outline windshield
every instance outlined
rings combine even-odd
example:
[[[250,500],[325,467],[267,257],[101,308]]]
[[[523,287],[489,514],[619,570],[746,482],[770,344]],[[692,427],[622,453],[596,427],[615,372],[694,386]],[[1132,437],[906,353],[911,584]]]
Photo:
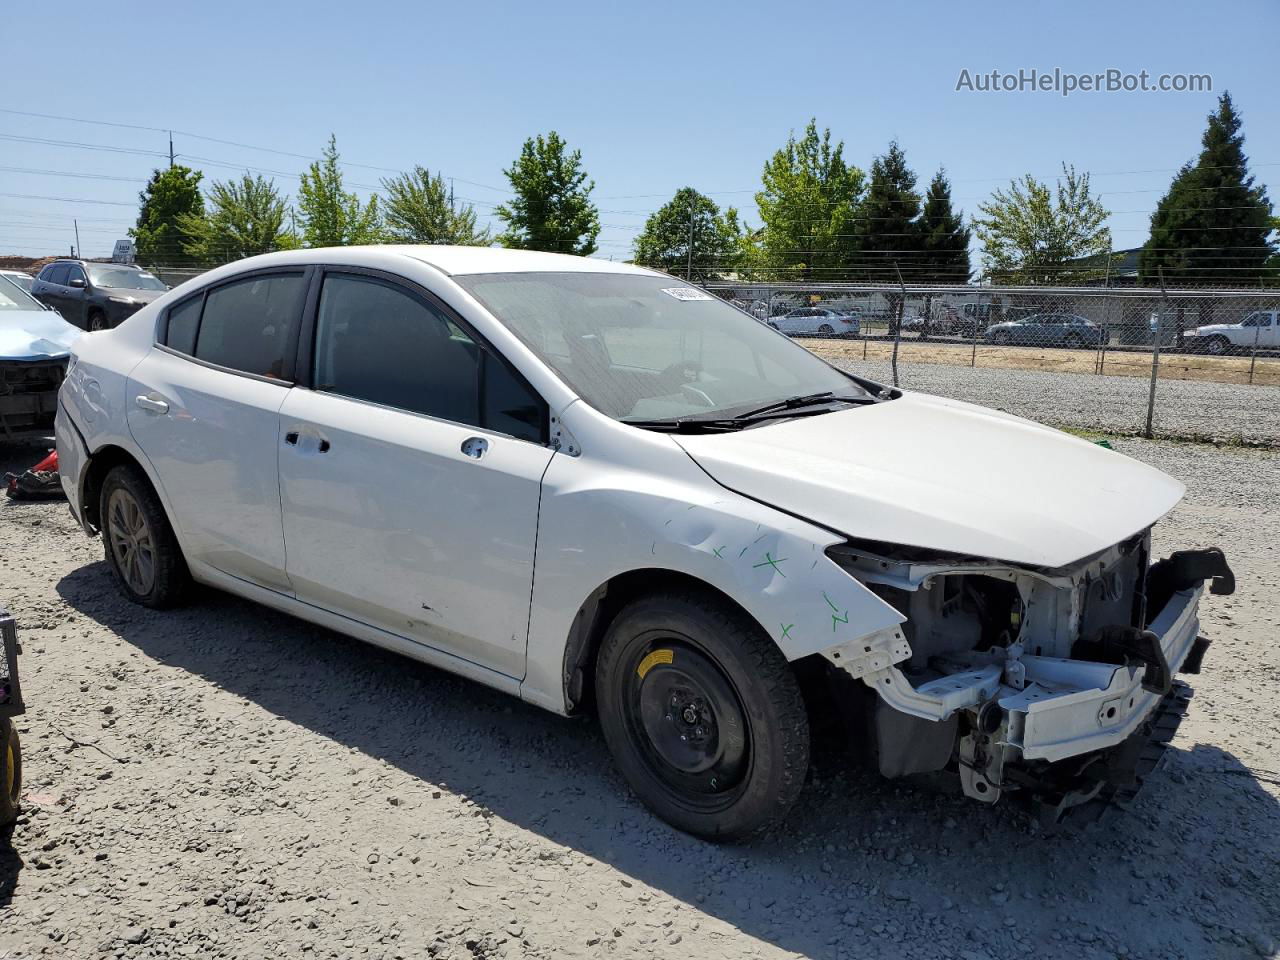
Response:
[[[6,276],[0,274],[0,311],[44,311],[42,304],[29,295]]]
[[[869,396],[855,382],[761,322],[709,294],[668,277],[622,274],[568,273],[481,274],[454,278],[483,304],[589,404],[615,419],[640,421],[725,415],[804,394],[828,391],[843,396]]]
[[[16,285],[24,291],[30,293],[33,287],[34,282],[34,278],[29,275],[21,273],[2,273],[0,277]]]
[[[151,274],[137,270],[107,265],[89,265],[90,276],[94,286],[121,289],[164,291],[168,289],[158,278]]]

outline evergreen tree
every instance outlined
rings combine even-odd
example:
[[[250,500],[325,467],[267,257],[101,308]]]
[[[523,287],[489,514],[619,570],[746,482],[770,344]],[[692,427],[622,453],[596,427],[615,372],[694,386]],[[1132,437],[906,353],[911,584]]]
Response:
[[[207,215],[184,214],[179,219],[179,225],[187,236],[184,248],[189,255],[204,264],[216,264],[277,250],[293,249],[298,246],[298,239],[284,224],[289,211],[287,198],[281,196],[272,181],[245,173],[239,181],[213,182],[208,193],[209,211]]]
[[[1151,233],[1139,257],[1139,273],[1144,283],[1157,283],[1161,269],[1166,280],[1221,283],[1236,286],[1255,284],[1271,272],[1266,262],[1276,251],[1270,239],[1272,207],[1265,190],[1248,171],[1241,121],[1228,92],[1220,97],[1217,110],[1209,116],[1198,160],[1181,168],[1151,217]]]
[[[504,247],[565,253],[586,256],[596,251],[596,239],[600,230],[598,210],[589,197],[595,185],[582,170],[581,151],[566,152],[567,143],[553,130],[546,136],[527,139],[517,160],[505,173],[515,194],[513,199],[495,209],[495,213],[508,227],[497,239]]]
[[[894,140],[884,155],[875,158],[872,165],[868,192],[858,212],[858,251],[853,262],[868,279],[878,281],[895,281],[900,271],[904,279],[914,280],[923,253],[924,235],[918,220],[920,213],[920,198],[916,190],[916,176],[907,166],[904,153]]]
[[[381,182],[386,193],[385,221],[389,238],[399,243],[445,244],[487,246],[492,242],[489,229],[477,229],[477,216],[472,204],[454,205],[442,175],[434,175],[419,165],[414,170]]]
[[[647,219],[643,231],[635,242],[635,263],[684,276],[688,279],[706,279],[718,277],[736,266],[743,231],[739,224],[737,211],[731,207],[722,214],[718,205],[691,187],[686,187],[677,191],[673,198]]]
[[[341,246],[377,243],[384,239],[377,199],[371,196],[367,203],[362,203],[358,194],[345,192],[335,138],[332,134],[320,161],[312,163],[308,171],[302,175],[298,199],[298,213],[302,223],[302,239],[307,247]]]
[[[185,248],[192,239],[181,224],[184,217],[203,218],[205,202],[198,187],[203,174],[180,164],[161,170],[156,170],[139,196],[140,208],[136,226],[129,231],[136,244],[137,257],[143,264],[178,266],[194,264],[195,259]]]
[[[971,271],[969,249],[971,232],[964,224],[962,214],[952,208],[950,184],[941,168],[931,181],[920,218],[923,255],[913,273],[919,282],[946,284],[962,284],[968,282]]]
[[[829,128],[819,135],[815,119],[811,119],[799,141],[792,132],[786,144],[765,164],[762,179],[763,189],[755,195],[764,227],[754,265],[788,276],[821,278],[850,263],[856,250],[855,219],[865,180],[862,170],[844,163],[842,141],[832,145]]]

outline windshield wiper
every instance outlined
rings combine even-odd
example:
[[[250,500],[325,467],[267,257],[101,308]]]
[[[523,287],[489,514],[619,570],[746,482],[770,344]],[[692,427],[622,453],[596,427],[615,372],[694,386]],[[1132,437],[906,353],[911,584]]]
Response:
[[[793,410],[818,404],[838,402],[856,404],[875,403],[872,399],[864,397],[837,396],[832,390],[789,398],[746,411],[731,418],[735,421],[751,420],[760,416],[778,411]]]
[[[748,416],[744,415],[731,418],[701,418],[693,417],[645,420],[620,420],[624,424],[646,429],[689,434],[711,432],[730,432],[739,431],[768,420],[815,416],[829,411],[826,410],[793,410],[782,408]],[[862,402],[851,399],[850,402]]]

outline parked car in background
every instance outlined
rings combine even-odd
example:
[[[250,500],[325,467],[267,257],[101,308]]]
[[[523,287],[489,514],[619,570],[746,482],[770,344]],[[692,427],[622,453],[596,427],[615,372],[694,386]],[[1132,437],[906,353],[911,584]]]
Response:
[[[903,319],[902,330],[908,333],[915,333],[923,337],[934,336],[946,336],[951,335],[955,332],[956,318],[951,315],[940,315],[932,318],[928,318],[918,315]]]
[[[21,271],[7,270],[0,270],[0,279],[6,280],[17,285],[25,292],[31,294],[34,278],[29,274]]]
[[[993,325],[987,329],[987,337],[992,343],[1075,348],[1098,347],[1105,341],[1106,333],[1102,327],[1079,315],[1060,313],[1044,313],[1031,315],[1014,322],[1007,322]]]
[[[1058,811],[1132,780],[1143,740],[1174,702],[1174,673],[1198,670],[1205,647],[1196,610],[1207,577],[1228,594],[1232,575],[1220,550],[1190,551],[1150,566],[1151,529],[1183,496],[1179,481],[1106,448],[995,410],[894,389],[837,369],[716,297],[652,270],[590,258],[476,247],[392,246],[309,249],[254,257],[202,274],[110,331],[79,337],[60,399],[56,433],[62,486],[87,534],[102,533],[109,573],[127,599],[151,608],[178,604],[193,579],[466,676],[563,715],[592,706],[620,770],[639,797],[676,827],[710,839],[748,836],[781,818],[801,791],[810,759],[809,716],[852,719],[857,746],[888,776],[951,771],[967,796],[985,804],[1017,791]]]
[[[154,275],[137,266],[70,259],[61,259],[46,265],[34,280],[32,295],[55,309],[69,322],[85,330],[101,330],[111,328],[166,292],[169,288]]]
[[[857,311],[840,312],[820,307],[800,307],[771,319],[770,324],[783,333],[790,335],[807,335],[826,336],[857,335],[860,331],[860,315]]]
[[[0,443],[45,438],[52,435],[58,390],[63,381],[71,345],[81,332],[7,279],[0,279]]]
[[[1221,355],[1237,350],[1248,350],[1256,347],[1271,350],[1280,348],[1280,311],[1255,311],[1236,324],[1215,324],[1200,326],[1188,332],[1184,338],[1184,346],[1189,349],[1214,355]]]

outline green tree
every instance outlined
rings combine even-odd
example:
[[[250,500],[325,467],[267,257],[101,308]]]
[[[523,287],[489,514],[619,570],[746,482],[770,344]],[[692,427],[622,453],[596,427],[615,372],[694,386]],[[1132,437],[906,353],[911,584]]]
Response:
[[[1270,237],[1272,230],[1272,207],[1265,190],[1248,171],[1241,121],[1228,92],[1220,96],[1217,111],[1209,116],[1198,160],[1181,168],[1152,215],[1150,235],[1139,256],[1139,275],[1144,282],[1156,283],[1162,270],[1166,280],[1209,282],[1237,285],[1254,284],[1272,272],[1266,261],[1276,252]]]
[[[208,191],[208,215],[185,214],[179,218],[179,225],[188,238],[184,245],[185,252],[203,264],[221,263],[278,250],[295,249],[299,244],[296,236],[284,225],[289,211],[287,198],[281,196],[273,181],[246,173],[237,181],[214,181]]]
[[[357,194],[345,191],[335,138],[332,134],[320,161],[312,163],[308,171],[302,174],[298,200],[298,212],[302,226],[302,240],[307,247],[339,246],[378,243],[384,238],[376,195],[363,204]]]
[[[129,231],[135,241],[138,259],[148,265],[190,265],[196,261],[186,252],[185,245],[191,238],[184,231],[180,222],[184,217],[203,217],[204,201],[199,188],[203,174],[180,164],[161,170],[156,170],[139,196],[140,208],[136,226]]]
[[[504,247],[556,252],[586,256],[596,251],[596,239],[600,230],[598,210],[589,197],[595,185],[582,169],[581,150],[567,151],[567,144],[554,130],[545,137],[541,135],[526,140],[516,161],[504,172],[511,184],[515,197],[494,210],[495,214],[506,223],[506,230],[497,238]]]
[[[386,195],[384,219],[389,239],[401,243],[446,244],[477,246],[489,246],[491,237],[488,229],[477,229],[477,216],[471,204],[455,206],[452,202],[442,174],[433,175],[420,165],[413,170],[381,182]]]
[[[944,171],[940,169],[931,181],[920,218],[920,229],[923,236],[923,254],[913,272],[920,283],[967,284],[971,271],[969,249],[972,232],[964,225],[963,215],[952,208],[951,189]]]
[[[785,274],[820,277],[851,262],[858,247],[854,223],[863,188],[864,174],[859,168],[845,164],[842,141],[832,145],[829,128],[819,135],[815,119],[811,119],[799,141],[792,132],[786,144],[766,163],[762,177],[762,189],[755,197],[763,223],[763,234],[757,264]]]
[[[1105,255],[1110,249],[1110,232],[1104,225],[1110,213],[1091,193],[1088,173],[1077,174],[1074,167],[1063,164],[1063,179],[1058,180],[1055,191],[1029,174],[1011,183],[1008,191],[998,189],[989,201],[979,205],[980,217],[974,220],[975,231],[984,245],[984,264],[989,276],[997,283],[1055,283],[1071,279],[1075,270],[1069,261],[1082,257]]]
[[[677,191],[673,198],[647,219],[643,231],[635,242],[635,263],[699,279],[714,278],[736,267],[743,232],[736,209],[730,207],[722,214],[718,205],[690,186]]]
[[[890,281],[897,279],[899,269],[904,279],[915,279],[916,267],[923,251],[924,235],[918,220],[920,213],[920,197],[916,190],[916,176],[907,166],[904,153],[894,140],[885,154],[873,160],[867,193],[858,210],[858,247],[856,264],[869,280]]]

